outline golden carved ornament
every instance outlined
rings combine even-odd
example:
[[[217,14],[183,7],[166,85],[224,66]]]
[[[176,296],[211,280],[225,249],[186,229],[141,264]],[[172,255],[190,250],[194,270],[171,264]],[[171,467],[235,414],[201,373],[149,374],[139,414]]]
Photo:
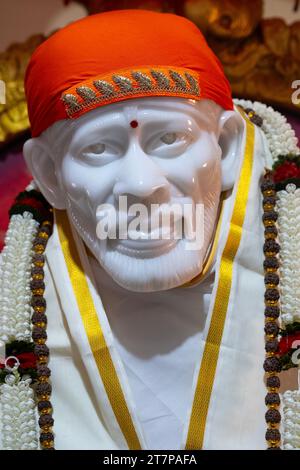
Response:
[[[263,9],[263,0],[258,0],[185,0],[183,9],[184,15],[194,22],[201,30],[205,35],[209,34],[221,38],[243,38],[249,36],[257,26],[262,17]]]
[[[9,141],[16,135],[28,130],[29,126],[25,96],[24,91],[24,77],[27,64],[31,55],[35,49],[45,38],[43,35],[33,35],[26,42],[19,44],[13,44],[5,51],[0,54],[0,79],[5,83],[5,104],[0,104],[0,145]]]
[[[263,19],[263,0],[186,0],[184,4],[184,12],[187,17],[196,23],[204,33],[210,45],[221,61],[232,88],[233,96],[262,101],[282,109],[286,109],[299,113],[300,107],[292,103],[292,82],[300,79],[300,20],[288,26],[282,18]],[[289,8],[293,8],[293,4],[289,4]],[[294,9],[298,7],[296,3]]]

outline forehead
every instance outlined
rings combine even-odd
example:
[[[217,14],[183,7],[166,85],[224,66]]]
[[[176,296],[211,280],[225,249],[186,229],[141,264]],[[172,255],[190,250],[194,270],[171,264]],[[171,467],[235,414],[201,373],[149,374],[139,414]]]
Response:
[[[191,121],[201,129],[209,131],[216,131],[222,110],[222,108],[213,101],[204,99],[199,101],[187,99],[168,97],[148,97],[146,98],[131,99],[125,101],[104,106],[91,111],[76,119],[70,119],[57,122],[45,131],[45,137],[51,145],[60,148],[61,153],[71,142],[76,141],[102,129],[103,131],[116,129],[122,127],[127,131],[131,130],[130,121],[138,120],[139,128],[143,128],[147,133],[147,123],[156,123],[173,124],[183,124]]]
[[[168,120],[172,121],[180,119],[191,119],[204,124],[215,122],[219,116],[221,108],[213,102],[209,100],[205,100],[197,101],[189,99],[172,98],[168,97],[159,97],[155,98],[149,98],[133,99],[118,103],[107,105],[89,112],[72,122],[73,131],[90,126],[112,125],[111,126],[122,124],[127,125],[134,120],[136,120],[143,125],[143,122]]]

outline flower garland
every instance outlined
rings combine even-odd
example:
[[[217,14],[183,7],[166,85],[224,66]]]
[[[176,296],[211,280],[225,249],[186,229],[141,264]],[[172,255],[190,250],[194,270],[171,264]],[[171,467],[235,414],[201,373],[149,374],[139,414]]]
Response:
[[[282,162],[289,161],[290,158],[300,156],[300,150],[298,146],[298,140],[295,134],[295,132],[287,121],[286,117],[272,108],[260,102],[253,102],[248,100],[236,99],[233,101],[236,105],[240,106],[246,110],[248,109],[253,112],[261,119],[262,123],[261,127],[266,137],[272,158],[272,162],[269,162],[268,168],[272,168],[273,164],[279,163],[282,157]]]
[[[299,287],[300,269],[299,253],[300,247],[300,236],[299,232],[300,218],[300,180],[298,176],[300,172],[300,165],[299,158],[295,158],[292,163],[295,167],[294,173],[283,171],[279,173],[278,169],[286,167],[289,162],[281,162],[275,165],[275,174],[277,174],[278,202],[277,203],[279,213],[278,224],[278,236],[282,248],[281,252],[280,273],[281,299],[281,316],[282,328],[280,332],[281,337],[278,350],[283,371],[295,367],[299,367],[300,360],[299,356],[300,348],[300,291]],[[300,449],[300,384],[298,371],[298,382],[299,390],[287,391],[283,394],[284,428],[284,437],[283,448],[288,449]],[[282,179],[278,177],[281,173]]]
[[[281,155],[275,163],[273,167],[277,193],[278,227],[278,239],[281,246],[280,255],[280,299],[281,321],[280,339],[278,349],[281,366],[283,371],[293,367],[299,367],[299,359],[298,354],[300,343],[300,318],[299,314],[300,298],[299,280],[300,276],[300,264],[299,260],[300,238],[299,234],[300,224],[300,188],[300,160],[298,156],[289,155],[284,159]],[[298,423],[300,419],[300,409],[299,405],[300,390],[283,392],[284,434],[283,449],[300,449],[300,427]],[[286,166],[290,165],[288,172]]]
[[[279,190],[277,193],[278,198],[277,205],[279,215],[278,224],[279,237],[281,248],[280,283],[281,287],[281,320],[284,327],[294,322],[300,322],[300,280],[298,276],[300,273],[300,257],[296,255],[300,253],[300,234],[299,230],[300,218],[300,189],[293,183],[289,183],[284,190]],[[298,171],[300,175],[300,158]]]
[[[0,303],[1,311],[0,338],[5,344],[5,360],[0,365],[0,398],[1,420],[4,449],[38,449],[35,395],[38,403],[40,434],[39,440],[42,449],[54,449],[52,406],[50,400],[51,386],[49,382],[50,370],[47,366],[49,351],[45,343],[47,338],[46,331],[47,320],[45,314],[46,305],[43,296],[44,291],[43,272],[44,260],[43,253],[52,229],[52,209],[40,193],[32,186],[17,196],[15,203],[10,210],[10,225],[7,233],[0,276],[1,280]]]
[[[2,422],[3,446],[4,450],[36,450],[38,445],[38,439],[36,427],[36,412],[35,407],[34,392],[31,386],[31,379],[24,376],[22,380],[16,366],[11,369],[11,372],[6,377],[5,383],[1,387],[0,402],[1,406],[5,411],[2,418]]]
[[[293,450],[300,449],[300,394],[298,390],[288,391],[283,394],[283,407],[285,418],[285,435],[284,450]]]
[[[38,227],[38,223],[33,217],[31,213],[26,211],[23,215],[15,214],[11,218],[5,241],[5,246],[2,253],[2,263],[0,277],[0,339],[5,343],[13,339],[26,341],[30,340],[31,334],[31,327],[30,290],[29,286],[30,276],[30,264],[32,248],[32,242]]]

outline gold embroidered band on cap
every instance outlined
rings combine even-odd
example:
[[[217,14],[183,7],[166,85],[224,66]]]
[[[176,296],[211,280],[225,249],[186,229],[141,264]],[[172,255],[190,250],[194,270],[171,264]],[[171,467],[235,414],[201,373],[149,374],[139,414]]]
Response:
[[[166,96],[183,97],[193,99],[200,99],[200,88],[198,82],[198,75],[194,72],[185,68],[180,68],[156,67],[154,68],[140,68],[137,70],[123,70],[103,76],[94,77],[77,85],[70,88],[62,94],[61,99],[65,106],[66,111],[69,117],[78,117],[88,109],[96,108],[99,104],[103,105],[123,100],[127,98],[135,98],[149,96]]]

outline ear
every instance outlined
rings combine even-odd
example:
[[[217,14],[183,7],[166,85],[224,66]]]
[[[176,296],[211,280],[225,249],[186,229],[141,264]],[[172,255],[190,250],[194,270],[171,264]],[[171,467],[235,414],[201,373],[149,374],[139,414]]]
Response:
[[[219,145],[222,151],[222,160],[221,164],[222,172],[222,191],[230,190],[233,187],[236,180],[241,156],[241,152],[243,137],[244,123],[242,118],[238,112],[234,111],[223,111],[220,117],[219,126]]]
[[[56,173],[54,159],[48,146],[38,137],[26,141],[23,147],[23,152],[26,163],[38,186],[44,196],[51,205],[57,209],[65,209],[65,202]]]

